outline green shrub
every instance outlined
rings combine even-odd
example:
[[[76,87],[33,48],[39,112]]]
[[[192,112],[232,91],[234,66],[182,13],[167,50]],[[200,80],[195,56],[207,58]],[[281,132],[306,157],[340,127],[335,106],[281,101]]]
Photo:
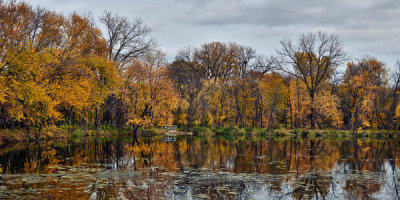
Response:
[[[70,140],[79,140],[83,135],[82,131],[79,129],[78,129],[74,130],[74,131],[70,133]]]
[[[209,136],[214,135],[214,134],[210,127],[201,126],[197,126],[193,128],[193,133],[199,136]]]

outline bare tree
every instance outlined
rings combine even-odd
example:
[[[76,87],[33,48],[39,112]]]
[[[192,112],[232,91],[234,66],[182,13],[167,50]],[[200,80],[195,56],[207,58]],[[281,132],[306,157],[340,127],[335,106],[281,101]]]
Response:
[[[256,52],[253,48],[249,47],[240,47],[238,58],[238,70],[237,68],[238,77],[243,78],[247,77],[247,76],[251,70],[253,70],[252,62],[256,57]]]
[[[346,58],[343,48],[342,42],[336,34],[328,34],[321,32],[315,33],[301,34],[298,43],[293,43],[291,40],[285,39],[281,41],[282,48],[278,52],[280,64],[279,69],[301,80],[306,86],[311,102],[311,115],[310,113],[311,128],[314,129],[315,125],[316,110],[314,105],[314,101],[316,93],[324,81],[328,80],[336,69],[338,65],[342,64],[346,59]]]
[[[103,15],[100,17],[100,21],[104,24],[106,31],[104,38],[107,42],[108,50],[108,55],[109,59],[117,62],[118,69],[123,72],[124,66],[133,58],[139,57],[154,48],[155,44],[156,46],[154,39],[149,36],[151,29],[143,23],[142,19],[136,18],[132,21],[129,21],[126,17],[122,17],[117,15],[113,15],[110,11],[105,11]]]
[[[264,74],[273,70],[277,69],[279,64],[278,59],[273,56],[267,57],[261,56],[257,56],[256,60],[257,60],[254,65],[253,70],[256,71],[260,72],[263,74]]]

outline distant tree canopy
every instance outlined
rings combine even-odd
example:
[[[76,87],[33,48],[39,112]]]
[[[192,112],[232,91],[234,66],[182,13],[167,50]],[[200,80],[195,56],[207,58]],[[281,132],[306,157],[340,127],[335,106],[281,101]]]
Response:
[[[175,124],[189,128],[199,125],[274,128],[327,128],[360,130],[360,128],[397,129],[400,113],[398,92],[400,84],[399,70],[389,73],[384,63],[373,57],[367,56],[358,60],[349,60],[343,50],[343,43],[337,35],[320,32],[301,35],[296,43],[286,39],[282,40],[276,56],[261,56],[252,48],[235,43],[212,42],[196,47],[182,48],[172,62],[168,63],[163,52],[158,48],[149,28],[141,19],[129,19],[106,11],[99,19],[104,31],[89,17],[81,16],[75,13],[67,17],[42,8],[33,8],[27,3],[11,1],[0,3],[0,127],[5,128],[25,128],[29,131],[31,127],[41,128],[46,126],[65,124],[96,128],[105,125],[121,127],[130,125],[135,131],[144,127],[155,127]],[[346,69],[341,75],[336,68],[347,62]]]

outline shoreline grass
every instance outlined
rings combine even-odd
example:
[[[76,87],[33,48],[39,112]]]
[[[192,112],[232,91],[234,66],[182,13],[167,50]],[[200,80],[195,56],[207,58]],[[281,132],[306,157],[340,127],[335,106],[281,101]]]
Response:
[[[296,138],[305,139],[324,138],[347,139],[356,137],[359,138],[368,138],[379,139],[395,137],[399,138],[399,131],[392,131],[389,135],[386,130],[360,130],[357,134],[353,134],[351,130],[319,129],[312,130],[310,129],[284,129],[284,128],[268,130],[264,128],[240,128],[236,126],[219,127],[203,126],[196,126],[189,130],[181,127],[176,130],[180,132],[192,132],[195,137],[215,137],[233,140],[260,140],[272,137],[281,138]],[[42,130],[38,138],[35,134],[39,131],[35,129],[30,130],[32,131],[31,140],[36,137],[36,141],[63,140],[68,140],[77,141],[84,137],[96,136],[107,137],[118,135],[129,135],[134,134],[130,127],[125,127],[122,129],[110,126],[101,126],[99,130],[87,129],[77,126],[60,125],[48,127]],[[10,143],[21,142],[30,140],[25,129],[0,129],[0,146]],[[156,128],[150,128],[148,129],[141,129],[138,135],[150,137],[160,135],[164,135],[168,132],[166,129]]]

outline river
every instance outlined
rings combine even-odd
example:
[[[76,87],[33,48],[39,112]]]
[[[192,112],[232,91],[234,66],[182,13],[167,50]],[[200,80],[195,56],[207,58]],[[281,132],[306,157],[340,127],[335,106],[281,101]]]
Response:
[[[399,175],[400,141],[393,139],[348,139],[344,140],[328,139],[272,138],[265,139],[229,140],[222,138],[198,138],[190,136],[178,137],[137,137],[120,136],[109,138],[86,138],[76,141],[35,144],[15,144],[0,148],[0,199],[7,199],[399,199],[400,183]]]

